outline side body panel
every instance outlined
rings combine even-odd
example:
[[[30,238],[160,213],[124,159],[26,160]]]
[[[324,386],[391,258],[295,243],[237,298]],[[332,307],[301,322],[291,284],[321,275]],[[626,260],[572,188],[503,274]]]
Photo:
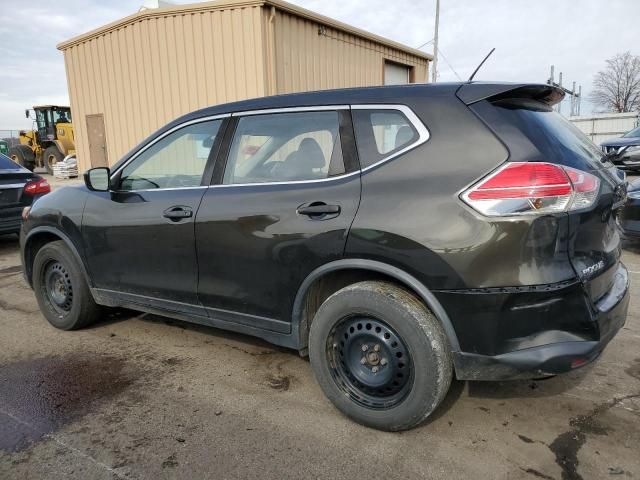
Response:
[[[21,249],[23,265],[25,265],[25,274],[29,283],[31,279],[30,267],[33,258],[25,258],[25,247],[28,241],[41,232],[55,234],[59,232],[66,238],[68,245],[78,254],[78,258],[86,267],[86,255],[81,230],[83,212],[88,192],[85,186],[71,186],[58,189],[37,199],[32,206],[28,219],[23,223],[21,233]],[[91,278],[87,277],[88,283],[92,284]]]
[[[381,260],[404,269],[432,290],[482,288],[545,284],[565,281],[575,277],[560,239],[566,236],[566,220],[561,216],[496,221],[482,217],[460,201],[458,193],[508,159],[508,151],[483,123],[461,102],[453,96],[433,96],[428,98],[413,98],[408,102],[430,131],[431,136],[427,143],[362,175],[362,202],[347,244],[347,256]]]

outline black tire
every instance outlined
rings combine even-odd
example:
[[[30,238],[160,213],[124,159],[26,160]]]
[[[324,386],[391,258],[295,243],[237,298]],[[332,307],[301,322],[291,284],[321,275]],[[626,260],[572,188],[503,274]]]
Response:
[[[31,171],[35,170],[35,157],[34,153],[28,146],[24,145],[15,145],[9,149],[8,156],[17,163]]]
[[[43,151],[42,161],[43,165],[46,169],[49,174],[53,174],[53,165],[58,162],[64,159],[63,153],[58,150],[57,146],[52,145],[47,148]]]
[[[438,320],[416,296],[388,282],[366,281],[348,286],[331,295],[321,306],[315,316],[310,330],[309,345],[310,362],[316,378],[325,394],[340,411],[357,422],[370,427],[387,431],[397,431],[409,429],[420,424],[433,412],[446,396],[452,379],[452,357],[447,338]],[[369,364],[372,346],[379,355]]]
[[[102,310],[95,302],[90,291],[80,266],[71,252],[62,241],[56,241],[44,245],[35,256],[33,268],[33,288],[41,311],[45,317],[54,327],[64,330],[73,330],[85,327],[100,319]]]

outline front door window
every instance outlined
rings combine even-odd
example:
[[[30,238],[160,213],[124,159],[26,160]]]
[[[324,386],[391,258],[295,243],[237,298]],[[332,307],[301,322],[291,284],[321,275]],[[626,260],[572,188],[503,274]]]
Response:
[[[200,186],[209,155],[221,124],[222,120],[212,120],[186,126],[168,135],[145,150],[125,167],[122,171],[119,189],[125,191],[193,187]]]

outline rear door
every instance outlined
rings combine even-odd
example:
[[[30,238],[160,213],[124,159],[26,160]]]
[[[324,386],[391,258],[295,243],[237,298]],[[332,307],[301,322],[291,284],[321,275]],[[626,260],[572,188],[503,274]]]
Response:
[[[322,107],[245,113],[235,116],[235,133],[227,139],[228,153],[226,164],[215,165],[214,184],[205,193],[196,220],[196,240],[199,269],[199,298],[211,317],[281,333],[290,332],[290,317],[296,290],[309,273],[319,266],[342,257],[349,228],[354,218],[360,197],[360,180],[348,108]]]

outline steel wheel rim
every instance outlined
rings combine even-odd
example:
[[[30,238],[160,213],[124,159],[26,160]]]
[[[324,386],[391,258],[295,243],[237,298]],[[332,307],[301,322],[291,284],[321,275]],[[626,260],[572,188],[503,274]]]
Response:
[[[47,264],[43,270],[41,280],[41,287],[44,298],[52,311],[59,315],[66,315],[71,309],[73,305],[73,288],[70,276],[65,267],[59,261],[52,261]]]
[[[397,333],[387,324],[381,320],[366,316],[353,316],[343,319],[335,325],[328,337],[326,353],[331,374],[338,388],[354,402],[367,408],[381,410],[393,408],[403,401],[411,389],[414,377],[413,362],[407,345]]]

